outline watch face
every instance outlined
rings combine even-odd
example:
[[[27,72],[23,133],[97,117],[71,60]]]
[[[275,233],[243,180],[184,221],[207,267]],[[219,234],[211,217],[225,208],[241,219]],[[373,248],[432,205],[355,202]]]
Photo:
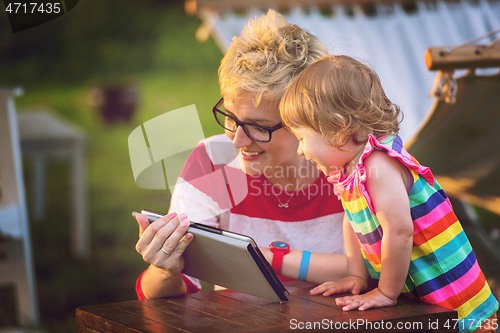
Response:
[[[279,241],[276,241],[271,244],[276,248],[281,249],[285,249],[289,248],[289,245],[287,243]]]

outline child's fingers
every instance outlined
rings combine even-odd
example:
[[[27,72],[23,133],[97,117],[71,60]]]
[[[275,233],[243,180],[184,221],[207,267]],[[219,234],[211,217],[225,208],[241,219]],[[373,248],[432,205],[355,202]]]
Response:
[[[326,290],[323,294],[323,296],[330,296],[332,295],[346,292],[347,289],[342,287],[343,286],[336,286]]]
[[[358,310],[362,311],[367,310],[375,306],[374,305],[372,302],[366,301],[368,302],[365,302],[361,305],[358,307]]]
[[[353,286],[351,290],[349,291],[354,295],[359,295],[365,288],[365,284],[361,281],[356,281]]]
[[[317,286],[310,290],[310,294],[312,295],[316,295],[321,294],[333,287],[336,283],[337,282],[326,282],[322,284]]]
[[[336,305],[341,306],[343,311],[349,311],[355,309],[356,309],[363,304],[363,302],[362,298],[358,298],[351,296],[348,296],[344,297],[336,298]]]
[[[348,289],[344,284],[337,282],[332,282],[327,282],[312,289],[310,292],[311,295],[316,295],[321,294],[324,296],[329,296],[334,294],[343,293],[348,291]]]
[[[331,281],[333,282],[327,282],[320,285],[312,289],[310,292],[311,295],[316,295],[321,294],[324,296],[330,296],[334,294],[349,292],[349,286],[344,283],[339,282],[335,282]]]
[[[361,311],[367,310],[371,308],[376,308],[390,306],[395,305],[397,301],[391,299],[387,297],[381,292],[376,289],[362,295],[357,295],[341,297],[336,299],[336,303],[338,306],[342,306],[343,311],[347,311],[357,309]]]

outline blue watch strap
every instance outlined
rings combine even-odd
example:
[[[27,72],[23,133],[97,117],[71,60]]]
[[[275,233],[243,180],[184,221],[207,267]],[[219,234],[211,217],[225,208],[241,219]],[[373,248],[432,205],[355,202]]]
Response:
[[[311,253],[310,251],[303,251],[303,253],[302,257],[299,271],[298,278],[299,281],[306,281],[307,273],[308,273],[308,269]]]

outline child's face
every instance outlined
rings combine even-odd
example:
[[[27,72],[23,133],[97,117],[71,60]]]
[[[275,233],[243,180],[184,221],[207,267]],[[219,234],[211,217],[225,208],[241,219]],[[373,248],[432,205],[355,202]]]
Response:
[[[321,170],[327,177],[338,172],[350,162],[352,162],[358,155],[360,146],[353,145],[351,141],[339,148],[330,145],[324,137],[319,133],[309,128],[303,127],[299,127],[290,129],[299,141],[299,146],[296,152],[300,155],[304,155],[307,160],[315,161],[317,169]]]

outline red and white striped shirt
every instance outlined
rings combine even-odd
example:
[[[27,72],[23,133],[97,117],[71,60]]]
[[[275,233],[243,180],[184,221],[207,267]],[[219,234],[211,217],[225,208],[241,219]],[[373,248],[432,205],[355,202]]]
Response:
[[[297,191],[293,194],[275,188],[263,174],[256,176],[247,175],[240,169],[232,143],[226,135],[217,135],[201,141],[188,158],[180,174],[173,193],[169,212],[186,213],[191,221],[206,224],[252,237],[259,246],[268,247],[272,241],[283,241],[288,243],[292,249],[305,250],[318,253],[345,253],[342,226],[344,212],[341,203],[333,191],[333,187],[322,173],[307,189]],[[279,206],[279,204],[288,202],[288,208]],[[197,280],[189,278],[196,285],[200,286]]]

